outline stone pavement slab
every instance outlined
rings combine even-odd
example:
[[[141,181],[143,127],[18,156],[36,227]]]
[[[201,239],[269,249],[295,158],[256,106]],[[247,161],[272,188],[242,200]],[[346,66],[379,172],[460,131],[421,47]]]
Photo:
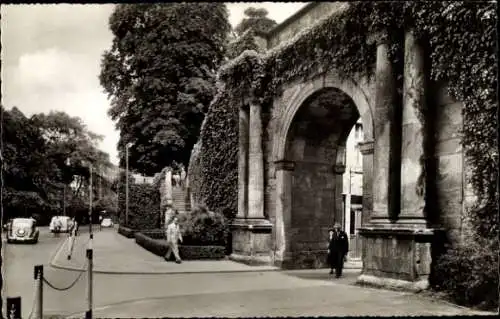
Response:
[[[104,229],[101,231],[95,231],[92,243],[94,258],[93,270],[97,273],[145,274],[162,274],[185,273],[214,272],[233,272],[256,271],[276,271],[281,269],[269,265],[251,266],[226,259],[222,260],[209,260],[185,261],[181,264],[176,264],[172,262],[165,262],[162,258],[151,253],[135,243],[135,239],[129,239],[119,234],[113,229]],[[90,247],[88,234],[82,234],[76,237],[71,260],[67,259],[69,243],[69,239],[62,243],[50,265],[57,268],[71,270],[81,270],[86,269],[86,249]],[[347,262],[345,268],[361,268],[360,263],[351,263]]]

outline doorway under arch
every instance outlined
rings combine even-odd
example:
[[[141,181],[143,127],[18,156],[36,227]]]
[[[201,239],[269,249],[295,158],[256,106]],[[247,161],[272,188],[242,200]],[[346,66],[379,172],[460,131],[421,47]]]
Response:
[[[300,103],[292,117],[285,135],[283,153],[280,160],[276,162],[277,195],[278,197],[276,211],[277,216],[276,221],[283,223],[275,227],[275,239],[276,243],[275,262],[283,268],[320,268],[326,265],[328,230],[335,222],[341,223],[345,229],[347,225],[344,211],[346,207],[343,187],[346,169],[346,144],[348,137],[356,124],[361,122],[358,108],[351,97],[343,91],[334,87],[324,87],[311,94]]]

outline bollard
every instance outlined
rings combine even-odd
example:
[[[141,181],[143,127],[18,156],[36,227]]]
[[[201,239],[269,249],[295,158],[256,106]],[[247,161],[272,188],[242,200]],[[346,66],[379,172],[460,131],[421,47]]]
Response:
[[[12,298],[7,298],[7,315],[8,319],[21,319],[21,297],[10,297]]]
[[[35,300],[34,299],[35,304],[33,316],[33,318],[43,318],[43,265],[37,265],[34,267],[34,271],[35,287],[36,291]]]
[[[91,249],[87,249],[86,253],[88,261],[88,310],[86,313],[85,318],[87,319],[91,319],[92,317],[92,302],[93,302],[92,298],[93,282],[92,278],[93,268],[93,250]]]

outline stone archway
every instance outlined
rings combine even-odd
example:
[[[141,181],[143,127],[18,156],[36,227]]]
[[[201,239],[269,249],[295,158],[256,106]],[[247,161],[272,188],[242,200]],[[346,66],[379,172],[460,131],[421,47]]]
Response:
[[[345,144],[349,133],[360,116],[366,125],[366,139],[370,140],[373,135],[371,111],[366,96],[361,89],[351,82],[337,80],[332,75],[324,78],[318,78],[301,86],[296,92],[279,119],[273,143],[275,171],[276,198],[274,234],[274,263],[284,268],[322,267],[326,259],[325,245],[328,228],[336,221],[342,223],[343,219],[342,179],[345,168],[344,158],[345,154]],[[364,219],[368,221],[371,208],[371,182],[363,182],[363,189],[369,197],[363,203]],[[373,168],[373,158],[369,151],[373,143],[367,142],[369,150],[363,158],[364,169],[369,179]]]

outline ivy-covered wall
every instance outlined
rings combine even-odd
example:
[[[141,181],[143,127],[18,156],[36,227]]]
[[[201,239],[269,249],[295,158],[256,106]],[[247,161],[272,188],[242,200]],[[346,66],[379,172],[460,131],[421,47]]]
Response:
[[[198,149],[193,151],[189,168],[190,187],[195,204],[205,204],[212,211],[224,214],[227,218],[233,218],[237,213],[238,174],[237,170],[238,164],[238,109],[231,104],[226,91],[221,90],[212,102],[206,115],[202,127],[198,144]]]
[[[468,1],[420,2],[407,1],[403,2],[351,2],[345,11],[335,13],[304,31],[300,35],[262,55],[252,51],[245,52],[221,68],[219,74],[226,87],[218,93],[228,101],[216,101],[217,105],[227,105],[237,109],[247,99],[257,99],[264,107],[264,112],[269,112],[275,98],[281,94],[287,84],[297,81],[303,81],[333,70],[341,79],[357,75],[372,77],[377,49],[370,37],[382,30],[389,30],[390,44],[390,53],[400,94],[402,89],[404,32],[410,29],[424,42],[428,61],[428,73],[432,84],[437,86],[444,83],[446,94],[456,102],[448,104],[429,103],[430,112],[449,124],[455,119],[446,119],[447,115],[461,110],[460,137],[453,142],[460,140],[465,156],[457,155],[451,162],[461,160],[461,165],[468,173],[460,193],[469,183],[476,199],[475,203],[456,209],[466,208],[471,227],[471,232],[468,240],[488,246],[487,250],[477,251],[477,259],[489,262],[481,268],[468,269],[470,276],[456,277],[464,271],[447,274],[444,278],[455,284],[461,281],[473,280],[475,285],[497,296],[498,276],[491,272],[493,268],[488,266],[498,262],[498,221],[497,190],[498,166],[497,133],[497,58],[496,3]],[[444,150],[448,147],[444,128],[439,128],[437,144],[442,148],[435,151],[438,163],[428,165],[436,165],[434,173],[439,174],[440,162],[451,161]],[[448,254],[449,260],[441,265],[458,265],[467,254],[462,254],[464,250],[458,247],[458,252]],[[227,176],[237,176],[237,165],[233,165],[231,171],[223,171],[218,173]],[[236,151],[238,147],[236,137],[231,147],[223,146]],[[235,203],[237,184],[234,184]],[[490,256],[479,255],[489,251]]]

